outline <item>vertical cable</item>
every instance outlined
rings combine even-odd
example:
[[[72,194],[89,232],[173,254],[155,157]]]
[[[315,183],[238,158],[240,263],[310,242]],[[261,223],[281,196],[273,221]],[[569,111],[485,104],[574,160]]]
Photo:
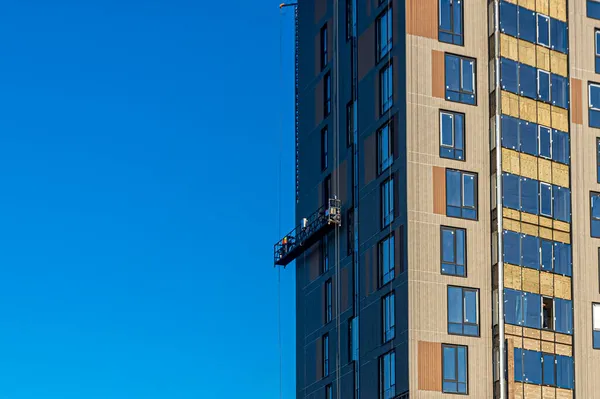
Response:
[[[277,238],[281,236],[281,188],[283,135],[283,101],[280,101],[279,140],[278,180],[277,186],[278,196],[277,204],[278,222],[277,224],[278,232]],[[281,267],[278,267],[277,286],[277,312],[278,334],[279,369],[279,395],[280,399],[283,399],[282,380],[282,371],[283,367],[282,356],[283,358],[282,350],[281,317]],[[283,93],[283,11],[280,6],[280,18],[279,51],[280,55],[279,66],[279,75],[280,93]]]

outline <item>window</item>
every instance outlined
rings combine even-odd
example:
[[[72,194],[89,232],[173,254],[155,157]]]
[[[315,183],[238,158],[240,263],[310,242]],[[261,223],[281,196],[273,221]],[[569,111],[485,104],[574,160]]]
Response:
[[[329,338],[328,334],[327,334],[323,336],[322,341],[322,357],[323,365],[322,363],[323,371],[323,377],[327,377],[329,374]]]
[[[546,47],[550,47],[550,18],[547,16],[538,13],[537,18],[537,43],[541,45]]]
[[[551,18],[551,47],[552,49],[566,54],[568,51],[568,43],[567,26],[566,22]]]
[[[395,337],[395,297],[394,293],[390,293],[383,298],[383,343],[387,342]]]
[[[538,156],[538,125],[527,121],[520,121],[519,126],[519,141],[520,151],[531,155]]]
[[[541,295],[529,293],[524,291],[523,296],[523,322],[524,326],[532,328],[541,329]]]
[[[392,47],[393,31],[392,24],[393,20],[393,16],[392,9],[388,8],[377,20],[377,32],[378,60],[382,59],[388,54]]]
[[[463,19],[462,0],[439,0],[439,41],[463,46]]]
[[[509,324],[520,325],[532,328],[540,329],[541,327],[542,304],[540,295],[508,289],[505,289],[505,321]]]
[[[538,134],[538,139],[539,155],[545,158],[552,159],[552,131],[550,128],[539,125],[538,128],[539,133]]]
[[[447,216],[469,219],[477,219],[477,175],[475,174],[456,170],[446,169],[446,202],[447,200],[446,212]]]
[[[501,72],[501,85],[502,89],[513,93],[518,94],[519,92],[519,86],[518,81],[519,71],[518,62],[505,58],[501,58],[501,66],[500,64]]]
[[[381,273],[381,284],[384,285],[394,279],[395,275],[394,261],[395,261],[394,237],[395,236],[391,235],[379,243],[379,262]]]
[[[572,390],[574,387],[574,377],[573,362],[573,358],[568,356],[556,355],[555,359],[556,367],[556,386],[559,388],[568,389]]]
[[[536,84],[538,81],[537,76],[537,72],[536,68],[525,64],[518,64],[519,78],[519,94],[526,97],[533,99],[538,99],[539,88]],[[549,91],[549,84],[548,89]],[[548,95],[549,98],[549,92]]]
[[[392,351],[382,356],[380,363],[380,385],[381,389],[380,396],[383,399],[391,399],[395,397],[395,353]]]
[[[448,286],[448,334],[475,336],[479,336],[478,313],[478,289]]]
[[[325,284],[325,290],[326,304],[325,308],[326,316],[326,323],[328,323],[332,321],[332,281],[330,278]]]
[[[543,297],[542,300],[542,328],[548,330],[554,330],[554,313],[553,309],[554,307],[553,298]]]
[[[440,111],[440,157],[445,158],[461,160],[464,160],[464,114],[446,111]]]
[[[550,80],[551,76],[549,72],[539,69],[537,71],[537,83],[538,81],[537,91],[538,99],[543,100],[541,101],[549,102],[551,97],[550,90],[551,85]]]
[[[600,73],[600,31],[596,29],[594,34],[595,36],[595,71],[596,73]]]
[[[556,74],[552,74],[551,77],[552,84],[551,89],[552,100],[552,104],[566,109],[569,108],[568,99],[568,82],[567,78]]]
[[[552,217],[552,185],[546,183],[540,182],[540,214],[544,216]]]
[[[553,129],[552,150],[552,157],[554,161],[566,164],[570,164],[570,148],[569,135],[566,133]]]
[[[522,7],[519,7],[519,13],[518,17],[519,27],[519,37],[520,39],[528,41],[532,43],[536,43],[536,12],[526,9]]]
[[[378,131],[378,169],[380,174],[385,170],[392,164],[393,160],[393,154],[391,124],[392,123],[388,122]]]
[[[443,384],[442,388],[444,393],[455,393],[468,394],[468,385],[467,381],[468,369],[467,346],[448,345],[442,345],[443,367]]]
[[[327,169],[328,165],[328,128],[326,127],[322,129],[321,134],[321,170],[323,170]]]
[[[518,36],[518,11],[519,7],[515,4],[510,3],[503,1],[499,3],[500,9],[500,28],[501,32],[516,37]]]
[[[353,34],[353,4],[352,0],[346,0],[346,39],[347,41],[351,39]]]
[[[327,24],[322,27],[320,32],[321,48],[321,69],[323,69],[327,66],[328,62],[328,33]]]
[[[600,349],[600,304],[595,302],[592,306],[593,314],[593,348],[596,349]]]
[[[358,319],[355,317],[351,319],[349,326],[350,332],[349,331],[350,339],[349,337],[350,351],[350,357],[351,361],[356,361],[358,358]]]
[[[332,386],[331,384],[326,386],[326,393],[325,398],[328,399],[333,399],[332,390]]]
[[[324,91],[324,117],[326,117],[330,115],[331,111],[331,77],[330,73],[325,74]]]
[[[347,255],[349,256],[353,255],[354,249],[354,225],[353,210],[354,209],[350,208],[347,213],[347,217],[346,221],[347,227]]]
[[[447,227],[441,226],[441,246],[442,250],[441,259],[441,270],[442,274],[453,275],[462,277],[466,277],[466,229]]]
[[[445,74],[446,100],[474,105],[476,100],[475,59],[462,57],[455,55],[445,54]]]
[[[504,289],[505,315],[505,322],[509,324],[518,325],[523,325],[522,308],[522,292],[510,289]]]
[[[380,111],[381,115],[385,114],[392,107],[393,103],[393,65],[390,63],[380,71]]]
[[[393,220],[394,216],[394,181],[393,177],[388,179],[382,184],[381,189],[381,195],[382,201],[381,208],[382,212],[381,216],[382,228],[384,228],[389,225],[390,225]]]
[[[322,187],[323,196],[323,204],[328,206],[329,200],[331,197],[331,175],[329,175],[324,179],[323,184],[323,189]]]
[[[597,159],[597,182],[600,183],[600,138],[596,138]]]
[[[354,140],[354,104],[352,101],[348,103],[346,110],[347,120],[346,119],[347,135],[347,146],[349,147],[353,144]]]
[[[545,239],[541,239],[540,256],[540,267],[542,271],[553,272],[553,260],[554,256],[553,251],[553,242]]]
[[[554,302],[555,318],[555,331],[560,333],[567,334],[573,334],[573,312],[572,301],[558,298],[555,298]]]
[[[515,381],[533,384],[551,386],[567,389],[573,389],[574,382],[573,373],[573,358],[568,356],[556,355],[529,350],[514,348],[515,368]]]
[[[559,186],[553,185],[553,205],[554,219],[566,222],[571,222],[570,197],[570,190],[566,188]]]
[[[542,384],[542,356],[541,352],[516,348],[514,351],[515,363],[515,381],[520,382],[524,382],[532,384]]]
[[[591,236],[596,238],[600,238],[600,193],[591,193]]]
[[[591,18],[598,19],[600,19],[600,1],[596,0],[588,0],[587,3],[587,16]]]
[[[322,239],[321,244],[322,249],[321,254],[321,269],[322,273],[327,272],[329,269],[329,235],[325,235]]]
[[[559,242],[555,242],[553,247],[554,255],[554,273],[569,276],[573,275],[572,274],[572,258],[571,245]]]
[[[600,85],[591,83],[589,85],[589,123],[590,127],[600,128]]]
[[[550,386],[556,386],[555,377],[555,356],[550,354],[542,353],[542,381],[543,385]]]

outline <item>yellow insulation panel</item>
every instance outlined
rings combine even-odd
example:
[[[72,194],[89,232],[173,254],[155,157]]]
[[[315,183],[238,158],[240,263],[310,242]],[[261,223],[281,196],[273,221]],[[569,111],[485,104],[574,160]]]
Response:
[[[571,242],[569,233],[562,232],[555,230],[553,232],[553,240],[561,242],[568,244],[572,243]]]
[[[555,285],[554,290],[554,296],[558,298],[564,299],[571,300],[571,277],[565,276],[555,275],[554,284]]]
[[[537,122],[542,125],[547,126],[551,126],[552,121],[551,116],[551,107],[549,104],[541,103],[542,102],[538,103],[537,114]]]
[[[514,174],[520,174],[520,160],[519,153],[513,150],[502,148],[502,167],[503,171]]]
[[[548,14],[549,4],[549,0],[536,0],[536,11],[543,14],[547,15]]]
[[[567,3],[566,5],[567,0],[550,0],[550,4],[549,11],[550,17],[566,22],[567,20]]]
[[[540,286],[539,271],[532,269],[526,268],[522,268],[522,290],[525,291],[538,294],[540,291]]]
[[[555,337],[555,341],[558,343],[564,343],[562,344],[572,345],[572,336],[563,334],[556,333]]]
[[[568,188],[570,187],[569,182],[569,166],[555,162],[552,162],[552,180],[553,184]]]
[[[528,328],[525,327],[523,330],[523,336],[529,338],[540,339],[540,330]]]
[[[550,183],[552,183],[552,168],[551,161],[546,159],[541,158],[537,158],[538,162],[538,177],[537,179],[543,182]]]
[[[502,91],[502,96],[501,100],[502,108],[502,113],[519,119],[519,99],[517,95],[506,91]]]
[[[537,101],[527,98],[521,97],[519,102],[519,106],[520,118],[532,122],[537,123]]]
[[[529,223],[537,225],[539,224],[539,217],[536,215],[531,214],[524,212],[522,212],[521,216],[521,220],[526,223]]]
[[[567,77],[568,73],[568,68],[567,55],[556,51],[551,50],[550,53],[550,70],[551,72],[562,76]]]
[[[537,351],[539,352],[541,347],[540,342],[539,340],[527,338],[523,338],[523,347],[524,349]]]
[[[568,111],[559,107],[551,106],[552,127],[561,131],[566,132],[569,130]]]
[[[540,294],[547,296],[554,296],[554,276],[552,273],[544,272],[540,272]],[[554,341],[554,337],[552,335],[552,341]]]
[[[539,229],[537,225],[534,225],[526,223],[521,223],[521,232],[528,235],[535,236],[539,236]]]
[[[521,290],[521,267],[508,264],[504,264],[504,281],[505,287],[517,290]]]
[[[568,356],[572,356],[572,346],[556,343],[555,350],[556,354],[561,355]]]
[[[539,68],[547,71],[550,70],[550,51],[548,48],[541,46],[538,45],[536,49],[537,60],[536,64],[537,68]]]
[[[528,154],[522,153],[520,156],[520,165],[521,175],[533,179],[538,179],[538,166],[537,157]]]
[[[570,232],[570,224],[568,223],[556,220],[553,221],[554,225],[554,229],[566,232]]]
[[[532,66],[536,67],[536,45],[532,43],[522,40],[518,40],[518,50],[519,62]]]
[[[542,227],[540,227],[539,232],[539,236],[542,238],[549,240],[553,240],[553,231],[550,229]]]
[[[535,11],[536,1],[534,0],[518,0],[518,4],[521,6],[533,11]]]
[[[554,346],[555,344],[552,342],[542,341],[541,344],[541,351],[547,353],[554,354],[555,349]]]
[[[505,34],[501,34],[501,42],[500,44],[501,56],[518,62],[518,39],[511,36]]]

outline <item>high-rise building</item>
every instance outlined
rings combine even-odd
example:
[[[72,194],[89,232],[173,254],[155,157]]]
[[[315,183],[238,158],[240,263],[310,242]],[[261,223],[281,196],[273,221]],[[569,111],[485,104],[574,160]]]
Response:
[[[296,228],[275,246],[275,264],[286,265],[295,259],[297,318],[297,398],[389,399],[394,398],[442,398],[455,393],[479,399],[498,398],[600,398],[600,242],[600,0],[299,0],[297,10]]]

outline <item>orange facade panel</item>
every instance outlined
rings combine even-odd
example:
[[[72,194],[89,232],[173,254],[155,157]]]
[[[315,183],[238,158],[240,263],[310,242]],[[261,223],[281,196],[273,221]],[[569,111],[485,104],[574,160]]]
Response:
[[[445,58],[444,53],[440,51],[432,50],[432,96],[438,98],[445,98]]]
[[[407,34],[424,37],[437,40],[438,30],[438,4],[437,0],[406,0],[406,26]]]
[[[437,167],[433,166],[433,212],[437,214],[446,215],[446,181],[445,169],[441,167]]]
[[[571,119],[572,123],[577,124],[583,124],[583,106],[582,85],[582,81],[579,79],[571,78]]]
[[[442,353],[441,344],[432,342],[418,341],[418,382],[420,390],[442,392],[442,372],[441,368],[442,364],[441,353]]]

